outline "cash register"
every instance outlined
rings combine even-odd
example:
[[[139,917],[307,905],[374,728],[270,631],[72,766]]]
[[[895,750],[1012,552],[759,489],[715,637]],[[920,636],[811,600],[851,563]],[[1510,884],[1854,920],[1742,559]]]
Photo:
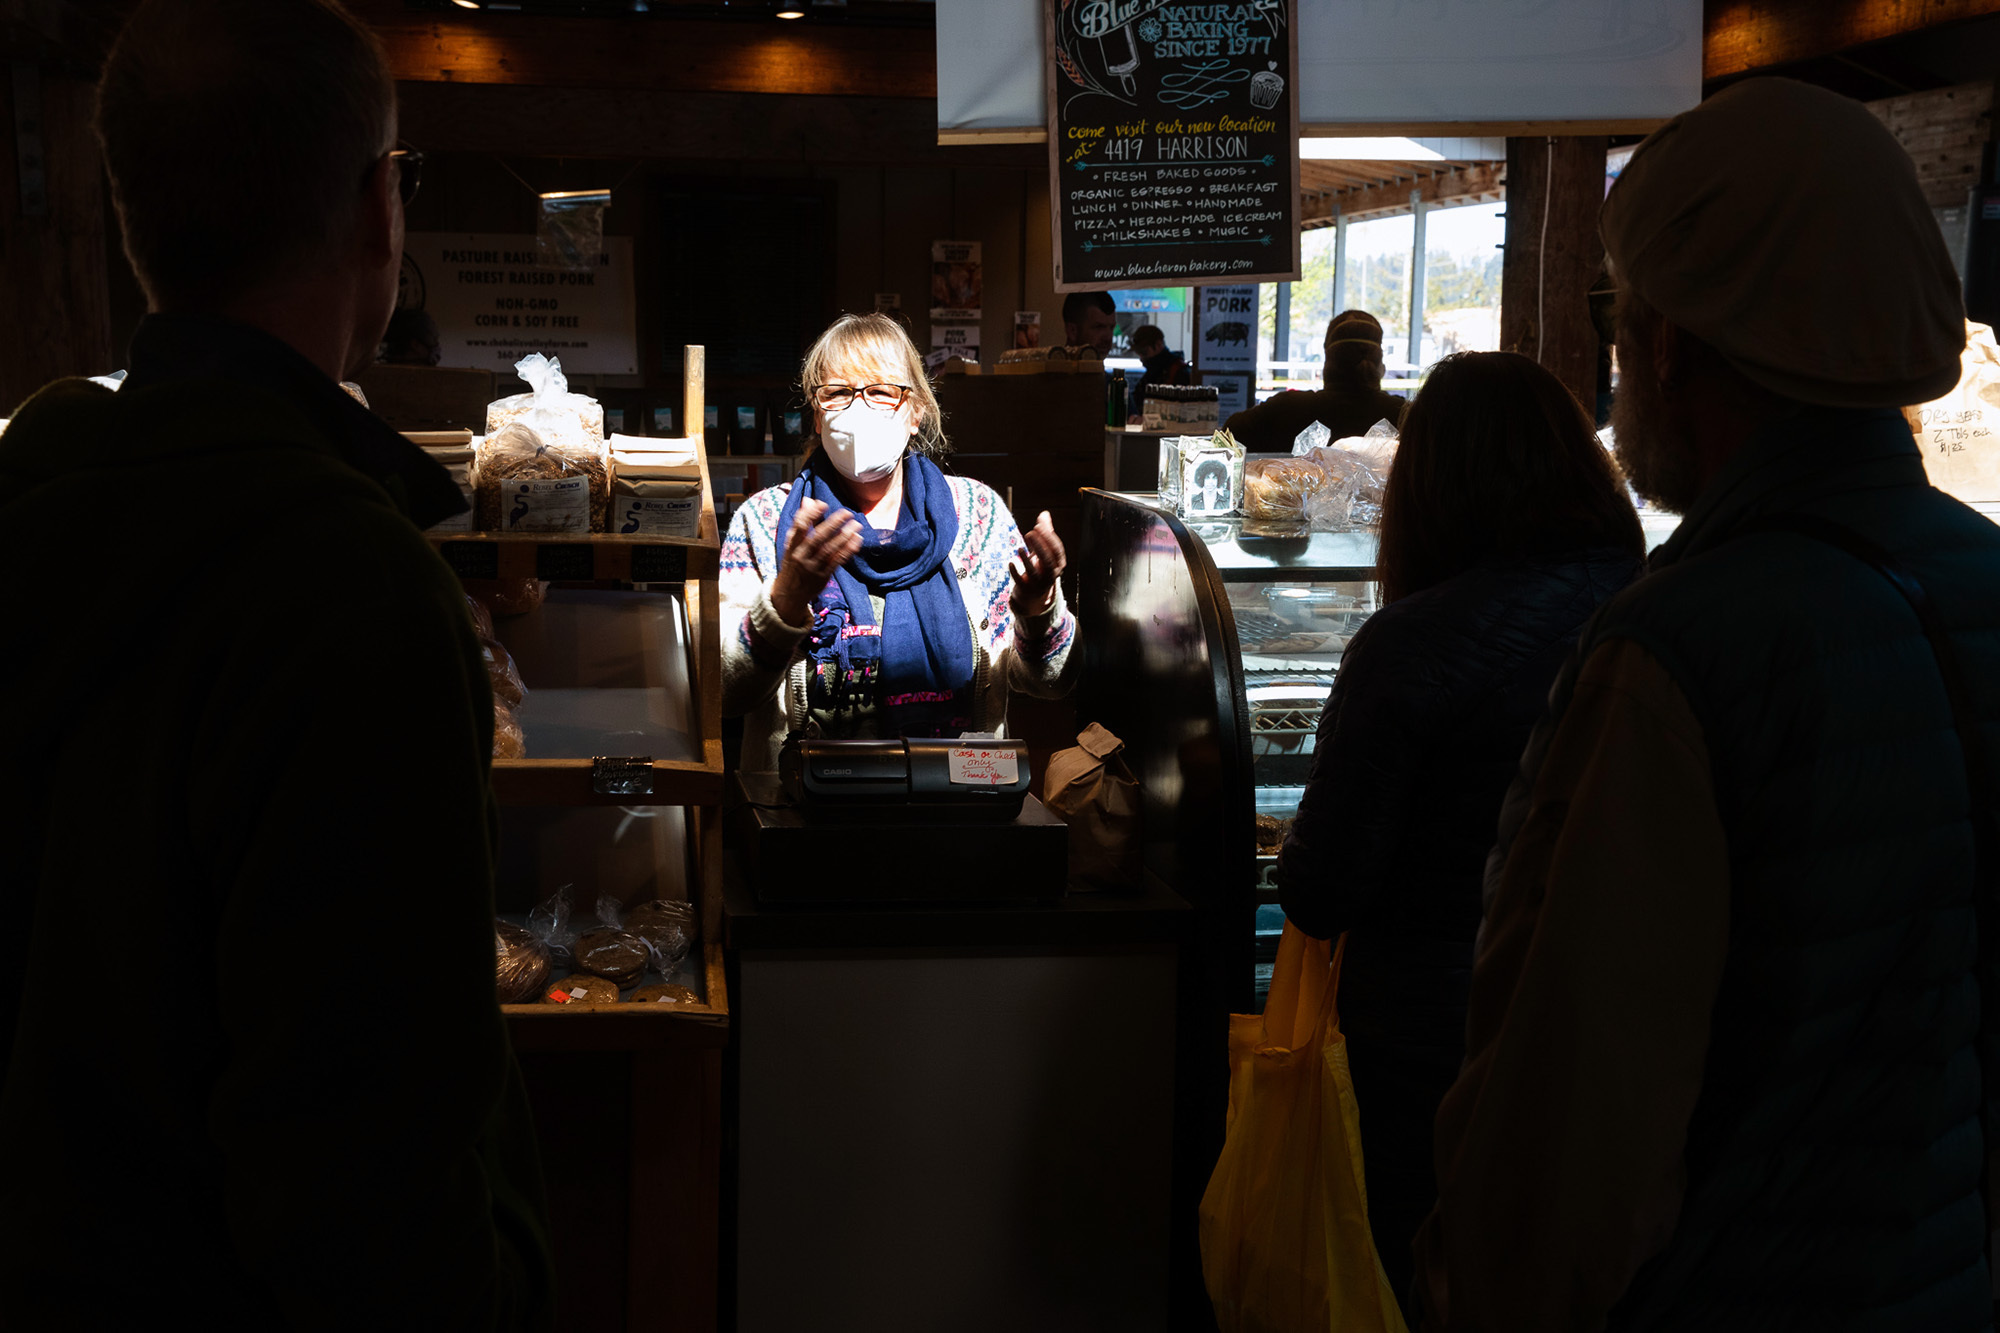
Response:
[[[794,736],[781,752],[780,772],[785,792],[808,822],[904,822],[919,815],[973,822],[1008,822],[1019,816],[1031,782],[1026,743],[1016,740],[955,740],[933,739],[842,740]]]
[[[746,876],[760,904],[993,902],[1061,897],[1066,887],[1068,827],[1029,793],[1032,774],[1025,742],[982,738],[862,740],[793,736],[781,752],[779,774],[737,774],[740,801],[736,823]]]

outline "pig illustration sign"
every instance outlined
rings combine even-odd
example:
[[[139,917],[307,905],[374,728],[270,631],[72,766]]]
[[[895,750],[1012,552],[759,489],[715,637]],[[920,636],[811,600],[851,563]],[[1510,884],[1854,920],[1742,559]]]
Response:
[[[1197,330],[1196,363],[1204,374],[1211,372],[1250,374],[1255,372],[1258,289],[1253,285],[1202,286],[1196,293]]]

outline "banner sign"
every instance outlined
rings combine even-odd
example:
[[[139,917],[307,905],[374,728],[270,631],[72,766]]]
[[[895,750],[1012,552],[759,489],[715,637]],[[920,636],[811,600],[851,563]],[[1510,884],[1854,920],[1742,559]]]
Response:
[[[489,368],[511,378],[513,364],[532,351],[560,359],[565,374],[638,374],[638,348],[632,239],[606,236],[595,266],[581,270],[544,265],[535,235],[411,233],[406,237],[398,308],[422,310],[431,316],[438,330],[441,366]]]
[[[1212,279],[1239,282],[1288,281],[1299,277],[1296,58],[1291,0],[1243,0],[1239,3],[1179,3],[1174,0],[1044,0],[1052,214],[1057,291],[1184,286]]]

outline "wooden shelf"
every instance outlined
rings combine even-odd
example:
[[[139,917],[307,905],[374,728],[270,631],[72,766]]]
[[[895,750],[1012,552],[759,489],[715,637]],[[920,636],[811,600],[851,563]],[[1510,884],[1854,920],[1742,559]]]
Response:
[[[719,601],[713,580],[688,579],[671,595],[662,590],[650,592],[554,589],[542,606],[524,615],[496,619],[496,636],[514,658],[528,695],[515,711],[529,747],[526,758],[494,760],[491,787],[502,806],[715,806],[722,800],[724,759],[721,739]],[[634,775],[599,770],[598,758],[647,759],[650,790],[636,791],[609,779]]]
[[[703,763],[657,760],[652,765],[652,791],[644,794],[606,794],[594,790],[592,759],[544,759],[494,760],[492,768],[492,785],[497,801],[503,806],[587,805],[610,806],[659,805],[719,805],[724,787],[721,743],[718,737],[705,742],[706,756]]]
[[[556,581],[676,582],[717,577],[719,546],[712,507],[704,506],[701,535],[693,538],[607,534],[431,533],[430,540],[461,580],[536,579]]]
[[[705,939],[702,945],[707,1003],[695,1006],[623,1003],[554,1005],[536,1004],[501,1005],[515,1048],[525,1051],[622,1051],[677,1047],[725,1047],[728,1039],[729,1013],[723,978],[723,957],[720,943]]]
[[[558,582],[675,582],[714,579],[719,571],[720,530],[714,511],[708,457],[698,449],[702,505],[695,536],[685,537],[609,533],[431,532],[426,535],[461,580],[536,579]],[[693,360],[699,381],[699,348]]]

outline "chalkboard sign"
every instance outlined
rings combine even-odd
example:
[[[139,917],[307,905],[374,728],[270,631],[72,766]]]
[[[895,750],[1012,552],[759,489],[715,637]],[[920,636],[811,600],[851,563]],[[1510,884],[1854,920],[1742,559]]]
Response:
[[[1056,291],[1295,280],[1300,274],[1298,215],[1298,125],[1294,0],[1236,0],[1230,3],[1192,3],[1181,0],[1045,0],[1048,112]]]

